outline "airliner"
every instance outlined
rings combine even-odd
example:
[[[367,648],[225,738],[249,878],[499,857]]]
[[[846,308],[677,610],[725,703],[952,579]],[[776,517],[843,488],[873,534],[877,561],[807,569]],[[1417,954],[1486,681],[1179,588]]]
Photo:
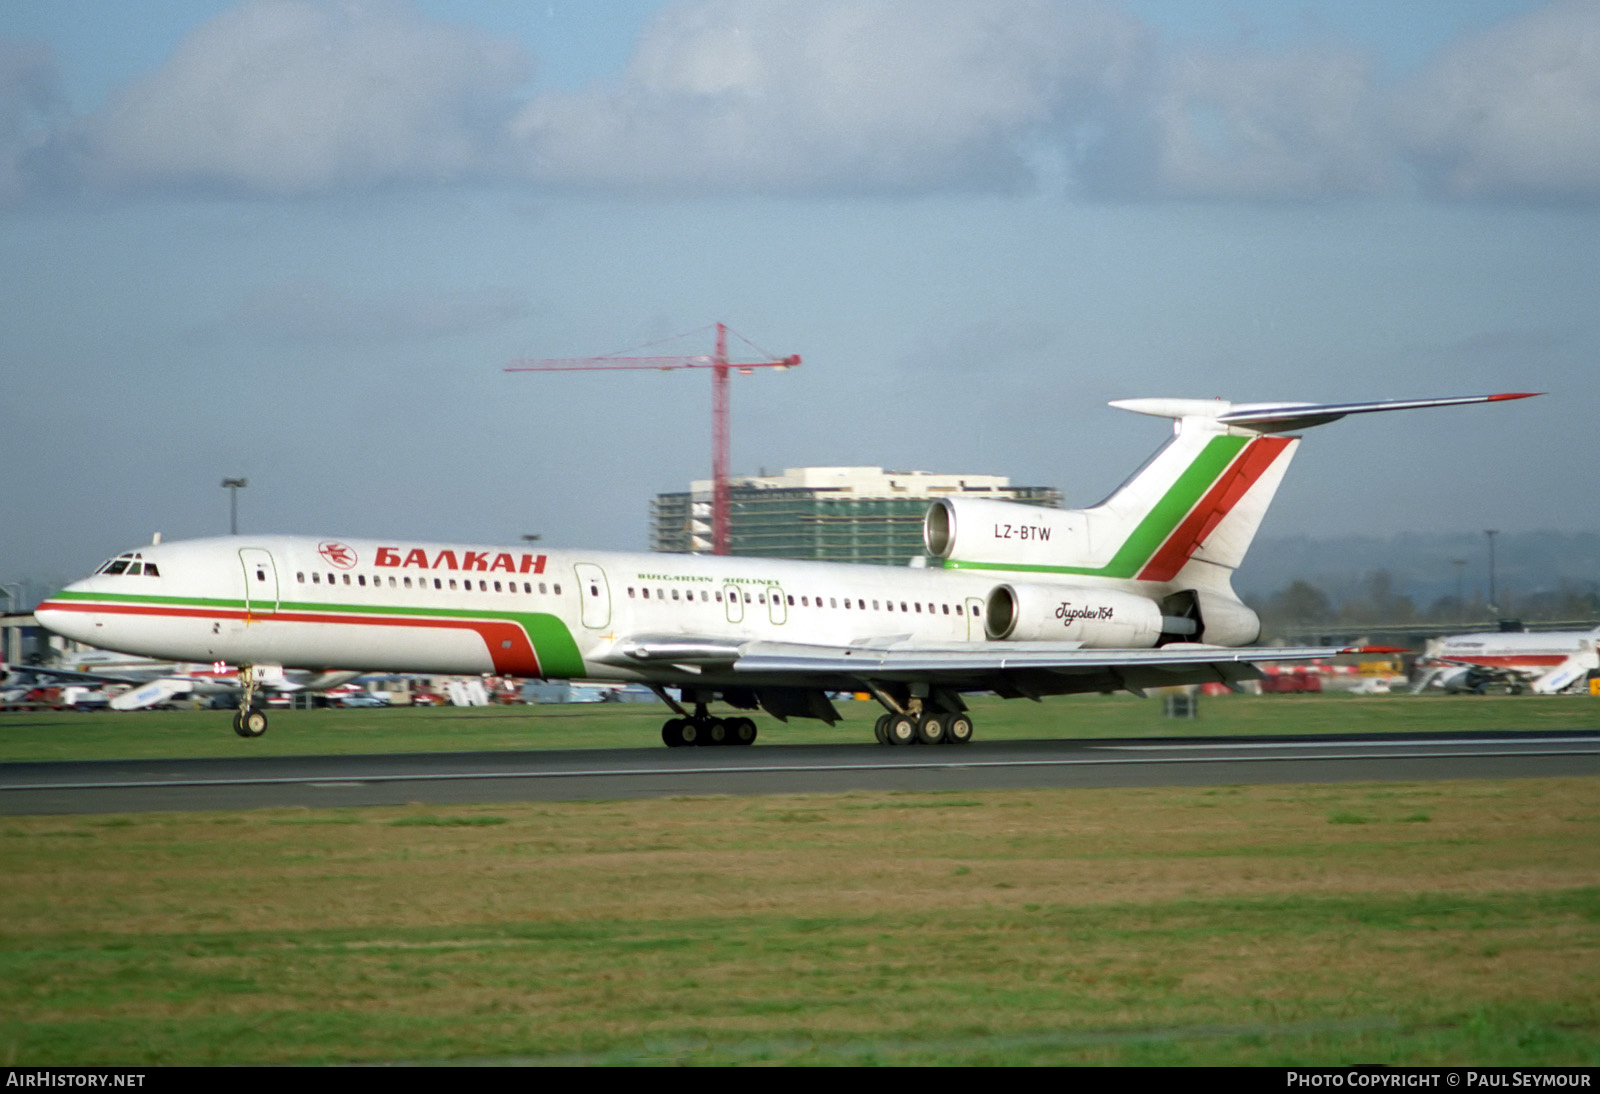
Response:
[[[1260,675],[1253,663],[1334,656],[1339,647],[1242,648],[1259,638],[1259,617],[1236,596],[1230,583],[1301,440],[1296,432],[1353,414],[1504,401],[1536,392],[1450,398],[1318,405],[1164,398],[1117,400],[1112,407],[1172,420],[1174,437],[1106,501],[1085,510],[1057,510],[992,499],[942,498],[932,503],[923,522],[929,566],[905,568],[735,557],[530,549],[476,544],[278,536],[239,536],[159,543],[121,554],[37,607],[37,620],[58,634],[105,649],[178,660],[237,664],[243,693],[232,726],[244,738],[265,733],[268,718],[251,700],[262,676],[295,669],[501,675],[641,683],[674,712],[661,729],[667,746],[750,744],[758,734],[754,719],[711,714],[712,702],[772,716],[840,720],[829,693],[866,692],[884,708],[873,729],[880,744],[963,744],[975,734],[964,695],[979,692],[1027,698],[1217,681],[1235,687]]]
[[[1580,682],[1600,668],[1600,627],[1588,631],[1502,632],[1466,633],[1442,637],[1428,643],[1423,664],[1430,666],[1412,690],[1420,691],[1432,685],[1450,691],[1483,691],[1497,685],[1515,693],[1526,689],[1538,694],[1555,694]]]
[[[236,672],[224,663],[180,663],[102,650],[84,650],[59,656],[52,665],[0,665],[0,682],[3,686],[72,685],[127,685],[127,689],[114,696],[108,704],[114,710],[138,710],[192,696],[222,697],[239,695],[240,687]],[[281,672],[258,672],[256,684],[277,693],[320,692],[346,683],[361,674],[357,672]]]

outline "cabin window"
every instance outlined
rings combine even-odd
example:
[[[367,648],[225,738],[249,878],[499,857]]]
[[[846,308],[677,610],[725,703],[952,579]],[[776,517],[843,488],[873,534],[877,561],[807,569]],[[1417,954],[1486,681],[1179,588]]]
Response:
[[[296,577],[297,582],[302,584],[305,583],[305,576],[304,572],[297,572]]]
[[[679,591],[674,588],[671,592],[671,596],[674,601],[679,600]]]
[[[494,591],[498,593],[502,591],[502,582],[497,580],[493,582],[493,587]]]
[[[599,596],[597,585],[591,584],[590,593],[591,597],[597,597]]]
[[[943,608],[943,614],[948,615],[950,614],[950,608],[948,604],[946,604],[942,606]]]
[[[397,579],[392,575],[388,577],[388,586],[391,588],[397,588]]]
[[[900,602],[899,607],[901,612],[906,612],[909,610],[907,607],[905,602]]]
[[[791,607],[795,605],[795,599],[792,594],[787,596],[787,605]]]
[[[360,586],[366,586],[367,582],[365,575],[357,575],[357,584]]]
[[[636,592],[635,588],[630,586],[627,590],[627,593],[630,599],[636,598]]]
[[[412,587],[412,579],[408,576],[403,578],[403,586],[408,589]]]
[[[541,582],[539,585],[539,593],[542,595],[546,594],[547,589],[546,583]]]
[[[553,592],[556,596],[561,594],[561,587],[558,582],[553,585]]]
[[[830,597],[829,600],[829,604],[830,608],[837,608],[837,599]]]
[[[857,601],[858,609],[861,610],[866,610],[866,603],[864,599],[860,599]]]
[[[922,610],[922,606],[920,602],[916,602],[914,606],[916,612],[920,614]]]
[[[872,606],[874,611],[880,610],[880,602],[875,599],[872,602]]]
[[[488,581],[480,578],[479,585],[479,591],[484,592],[488,591]]]
[[[321,584],[321,574],[318,572],[312,572],[312,584]]]

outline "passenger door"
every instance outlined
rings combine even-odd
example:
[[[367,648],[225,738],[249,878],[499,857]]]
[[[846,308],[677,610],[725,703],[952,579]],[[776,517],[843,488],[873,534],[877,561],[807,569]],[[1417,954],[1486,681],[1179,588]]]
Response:
[[[278,574],[273,557],[268,550],[260,548],[241,548],[238,552],[243,572],[245,609],[247,624],[252,618],[269,617],[277,613],[280,596]]]

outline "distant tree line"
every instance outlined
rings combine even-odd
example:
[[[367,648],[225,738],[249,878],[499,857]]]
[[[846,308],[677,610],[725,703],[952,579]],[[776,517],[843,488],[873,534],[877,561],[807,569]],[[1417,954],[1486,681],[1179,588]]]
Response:
[[[1479,599],[1450,595],[1441,596],[1422,606],[1411,596],[1398,590],[1391,574],[1385,569],[1367,572],[1354,587],[1330,593],[1307,580],[1296,580],[1254,605],[1261,616],[1265,635],[1323,625],[1475,624],[1502,618],[1516,618],[1528,621],[1600,620],[1600,583],[1562,580],[1555,589],[1520,595],[1502,590],[1496,611]]]

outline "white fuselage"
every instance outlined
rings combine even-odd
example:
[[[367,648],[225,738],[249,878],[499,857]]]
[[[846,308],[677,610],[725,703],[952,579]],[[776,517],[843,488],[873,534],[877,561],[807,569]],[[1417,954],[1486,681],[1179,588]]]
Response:
[[[40,621],[55,631],[97,647],[177,660],[327,669],[445,673],[490,673],[551,678],[660,679],[660,673],[607,662],[612,645],[627,635],[678,636],[840,646],[862,641],[903,640],[919,644],[984,643],[986,599],[1008,574],[709,556],[598,552],[267,536],[185,541],[140,548],[138,572],[102,572],[71,585],[39,608]],[[1051,638],[1091,646],[1117,644],[1099,637],[1124,602],[1149,605],[1169,589],[1152,583],[1073,577],[1070,583],[1030,574],[1031,588],[1060,588]]]

